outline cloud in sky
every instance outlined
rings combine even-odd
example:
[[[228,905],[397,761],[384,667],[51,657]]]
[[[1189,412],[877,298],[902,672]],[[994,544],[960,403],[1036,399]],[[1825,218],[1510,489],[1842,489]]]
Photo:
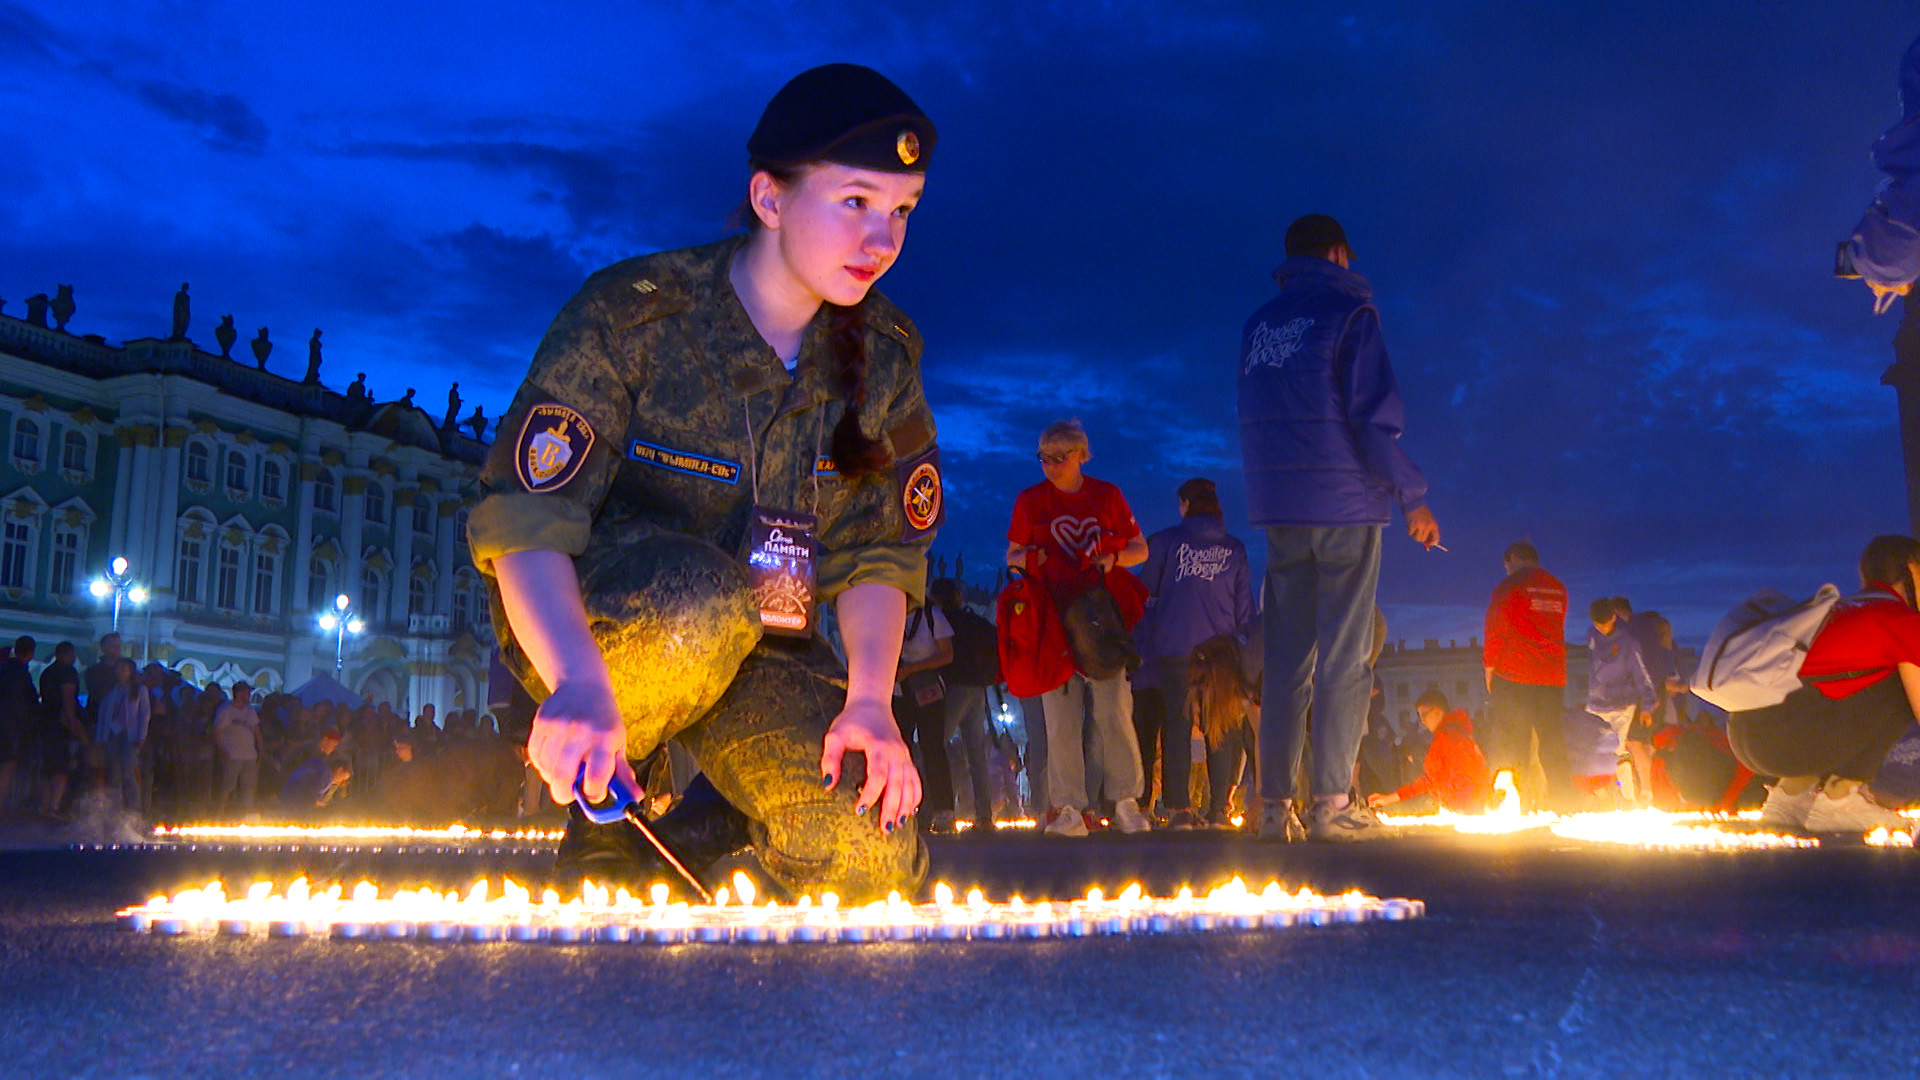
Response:
[[[1866,147],[1895,114],[1894,65],[1920,21],[1892,0],[1837,6],[1624,3],[1597,9],[1496,0],[1463,4],[1378,3],[1346,8],[1241,2],[996,5],[583,4],[551,19],[508,5],[70,3],[0,4],[0,297],[77,285],[80,329],[117,339],[161,332],[177,282],[192,280],[199,329],[226,312],[291,344],[325,326],[331,383],[368,369],[375,395],[437,401],[449,380],[496,415],[549,319],[588,272],[621,256],[714,238],[741,195],[745,137],[768,93],[803,66],[849,58],[887,70],[934,115],[943,136],[904,259],[882,287],[918,322],[953,491],[941,550],[991,564],[1014,492],[1037,479],[1031,441],[1048,420],[1078,414],[1094,434],[1097,473],[1121,483],[1149,530],[1172,523],[1172,487],[1191,474],[1216,475],[1234,527],[1245,534],[1232,377],[1240,324],[1268,296],[1285,224],[1309,209],[1341,215],[1373,283],[1410,416],[1406,447],[1427,471],[1451,556],[1389,543],[1381,594],[1399,637],[1470,637],[1507,541],[1530,535],[1576,591],[1628,592],[1644,606],[1708,614],[1763,583],[1798,589],[1841,578],[1864,535],[1906,527],[1892,394],[1877,384],[1893,323],[1868,317],[1863,291],[1824,277],[1828,254],[1872,194]]]

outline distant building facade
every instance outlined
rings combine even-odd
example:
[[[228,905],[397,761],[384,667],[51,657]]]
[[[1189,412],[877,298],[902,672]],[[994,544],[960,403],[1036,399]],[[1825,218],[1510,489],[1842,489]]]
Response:
[[[0,638],[29,633],[45,643],[74,640],[85,655],[112,623],[111,602],[91,596],[88,586],[116,555],[129,559],[131,578],[152,592],[147,605],[122,605],[120,630],[130,656],[174,666],[195,684],[243,679],[270,690],[294,687],[335,665],[335,637],[320,630],[316,618],[344,593],[366,628],[346,638],[340,682],[406,709],[485,708],[492,638],[484,589],[468,555],[464,530],[486,444],[457,428],[444,429],[409,401],[375,405],[362,391],[346,394],[203,351],[187,340],[136,339],[119,347],[0,313]]]

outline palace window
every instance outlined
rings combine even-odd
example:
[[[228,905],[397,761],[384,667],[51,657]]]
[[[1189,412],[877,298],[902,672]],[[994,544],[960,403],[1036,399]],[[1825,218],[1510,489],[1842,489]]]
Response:
[[[53,536],[49,583],[49,594],[60,597],[72,596],[76,592],[81,536],[77,530],[70,528],[58,528]]]
[[[274,614],[280,558],[263,550],[255,552],[252,600],[253,614],[261,616],[269,616]]]
[[[185,450],[185,478],[189,483],[210,484],[212,467],[210,450],[204,443],[190,442]]]
[[[377,482],[371,482],[366,486],[364,498],[364,520],[371,524],[385,524],[387,517],[387,499],[384,487]]]
[[[225,484],[231,492],[244,493],[249,491],[247,462],[242,452],[238,450],[229,450],[226,457]]]
[[[262,462],[261,472],[260,495],[263,500],[278,502],[284,499],[283,466],[277,461],[269,459]]]
[[[370,626],[386,622],[383,613],[383,579],[381,573],[371,567],[363,569],[362,580],[362,593],[360,609],[363,618]]]
[[[61,466],[64,471],[83,475],[89,473],[89,441],[83,432],[70,429],[63,434],[62,445]]]
[[[176,577],[176,594],[180,601],[188,603],[197,603],[201,601],[205,548],[203,539],[182,536],[179,541]]]
[[[332,513],[336,511],[337,500],[335,479],[331,471],[323,468],[317,474],[312,482],[312,494],[313,506],[316,511]]]
[[[32,522],[20,520],[8,515],[0,532],[0,588],[15,589],[27,589],[35,530]]]
[[[315,610],[323,610],[330,609],[335,595],[331,589],[332,567],[328,561],[317,556],[310,560],[309,575],[308,608]]]
[[[41,431],[38,421],[24,416],[16,419],[12,444],[12,456],[17,466],[30,467],[37,467],[41,460]]]
[[[215,595],[214,606],[223,610],[236,611],[240,610],[241,590],[241,550],[236,546],[223,544],[219,547],[215,580]]]

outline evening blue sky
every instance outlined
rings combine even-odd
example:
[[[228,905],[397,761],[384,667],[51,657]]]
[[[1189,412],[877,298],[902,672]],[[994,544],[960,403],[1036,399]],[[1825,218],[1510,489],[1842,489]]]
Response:
[[[194,338],[208,349],[220,314],[273,332],[272,369],[298,379],[312,328],[326,329],[325,382],[342,389],[360,370],[383,401],[412,388],[437,418],[450,381],[497,416],[553,314],[591,270],[622,257],[717,238],[744,190],[744,141],[767,97],[797,70],[836,59],[872,64],[904,86],[938,123],[941,139],[902,261],[880,286],[918,322],[948,480],[949,520],[935,551],[966,554],[975,582],[999,554],[1014,493],[1038,479],[1033,438],[1050,419],[1078,415],[1094,438],[1092,473],[1120,483],[1148,532],[1174,523],[1173,487],[1193,474],[1219,478],[1231,529],[1261,547],[1245,521],[1232,383],[1243,320],[1270,295],[1285,224],[1309,210],[1340,216],[1373,285],[1410,419],[1403,445],[1427,473],[1449,553],[1424,553],[1391,527],[1380,592],[1394,639],[1473,637],[1506,543],[1528,536],[1569,585],[1577,612],[1595,595],[1625,593],[1697,643],[1716,614],[1762,584],[1805,593],[1825,579],[1846,584],[1865,536],[1907,529],[1894,398],[1879,382],[1895,320],[1871,317],[1864,288],[1830,279],[1831,255],[1876,188],[1866,148],[1898,116],[1895,65],[1920,23],[1910,3],[1194,3],[811,5],[790,3],[276,4],[65,1],[0,8],[0,296],[17,316],[27,295],[72,283],[80,310],[69,329],[117,340],[166,334],[173,290],[192,282]]]

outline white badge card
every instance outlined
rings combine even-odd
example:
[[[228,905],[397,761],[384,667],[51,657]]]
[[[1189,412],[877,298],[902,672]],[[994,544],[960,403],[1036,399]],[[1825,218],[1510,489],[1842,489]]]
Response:
[[[812,515],[757,506],[753,508],[747,538],[747,570],[766,633],[802,637],[811,636],[814,622],[817,546],[817,519]]]

